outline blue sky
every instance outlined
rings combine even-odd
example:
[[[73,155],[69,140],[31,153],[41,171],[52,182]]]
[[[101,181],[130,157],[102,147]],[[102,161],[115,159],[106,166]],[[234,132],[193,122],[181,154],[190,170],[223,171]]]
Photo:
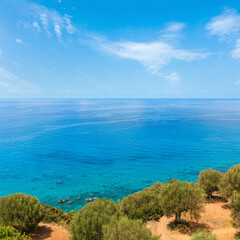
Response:
[[[5,98],[148,98],[240,98],[240,0],[151,0],[145,1],[137,0],[80,0],[0,0],[0,97]]]

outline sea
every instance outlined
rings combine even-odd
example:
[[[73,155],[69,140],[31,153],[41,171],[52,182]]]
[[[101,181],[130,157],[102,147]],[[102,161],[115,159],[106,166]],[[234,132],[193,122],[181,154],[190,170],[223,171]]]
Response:
[[[240,163],[240,100],[236,99],[37,99],[1,99],[0,104],[0,197],[19,192],[34,195],[43,203],[62,208],[65,212],[81,208],[87,203],[84,199],[95,197],[111,199],[118,201],[128,195],[145,188],[159,181],[166,182],[172,179],[178,179],[182,181],[196,181],[201,170],[208,168],[217,169],[224,172],[233,165]],[[66,200],[65,203],[57,203],[61,199]],[[67,201],[73,201],[69,205]]]

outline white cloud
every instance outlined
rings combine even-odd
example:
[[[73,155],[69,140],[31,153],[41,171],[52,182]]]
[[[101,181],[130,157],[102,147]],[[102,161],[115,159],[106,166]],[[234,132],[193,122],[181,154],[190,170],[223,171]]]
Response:
[[[176,85],[180,83],[180,78],[177,72],[174,72],[170,74],[165,76],[165,78],[169,80],[169,82],[173,84],[174,85]]]
[[[171,22],[173,23],[168,23],[166,28],[165,31],[173,32],[180,31],[186,26],[185,23],[175,22]]]
[[[209,31],[211,35],[215,35],[223,39],[236,33],[240,31],[240,16],[235,9],[229,9],[231,10],[227,10],[220,15],[211,19],[211,21],[207,24],[206,29],[209,30]]]
[[[240,85],[240,80],[239,80],[235,82],[235,85]]]
[[[35,85],[29,83],[10,72],[0,66],[0,92],[6,92],[15,94],[18,93],[23,94],[35,92],[39,91],[39,87]]]
[[[235,48],[231,53],[232,58],[240,60],[240,40],[239,38],[236,42]]]
[[[20,39],[16,39],[16,43],[23,44],[25,43]]]
[[[147,68],[148,71],[155,75],[158,75],[167,79],[171,82],[179,82],[180,80],[176,72],[170,74],[166,74],[162,73],[161,69],[164,65],[168,65],[172,61],[176,60],[189,62],[195,60],[199,60],[207,57],[210,55],[207,53],[199,53],[183,49],[177,48],[161,40],[150,42],[144,42],[122,41],[113,42],[93,35],[90,45],[99,51],[109,55],[116,56],[120,58],[134,60],[140,63]]]
[[[60,13],[53,9],[49,9],[42,5],[34,4],[30,4],[28,8],[28,18],[27,22],[25,22],[24,26],[33,30],[39,32],[43,31],[47,33],[48,36],[51,36],[54,32],[59,39],[62,35],[64,31],[69,34],[73,34],[75,31],[75,29],[71,22],[72,17],[66,14],[65,15],[61,15]]]

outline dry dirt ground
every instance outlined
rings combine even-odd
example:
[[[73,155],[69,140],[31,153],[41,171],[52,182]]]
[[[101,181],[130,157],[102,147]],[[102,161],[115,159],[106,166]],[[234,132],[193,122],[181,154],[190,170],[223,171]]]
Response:
[[[53,224],[48,224],[40,223],[37,228],[35,234],[31,237],[35,240],[68,240],[70,239],[69,234],[65,229],[60,226]]]
[[[210,203],[206,204],[204,211],[201,215],[201,217],[198,222],[191,222],[187,221],[186,223],[181,225],[177,227],[174,227],[173,218],[169,218],[163,217],[158,221],[152,221],[147,223],[147,227],[152,231],[153,235],[158,235],[162,234],[161,240],[189,240],[191,239],[190,235],[199,228],[212,232],[217,235],[217,240],[234,240],[237,233],[236,229],[231,226],[230,210],[227,203],[216,202],[218,203]],[[189,220],[186,216],[185,219]]]
[[[204,211],[201,215],[201,219],[197,222],[193,222],[189,221],[188,217],[184,217],[188,221],[184,224],[180,225],[176,228],[173,223],[173,218],[162,217],[159,221],[152,221],[147,223],[147,227],[152,231],[153,235],[158,235],[162,234],[161,240],[190,240],[190,235],[199,228],[207,230],[212,232],[217,235],[217,240],[234,240],[237,233],[236,229],[231,226],[231,222],[230,211],[227,203],[216,202],[218,203],[210,203],[206,204]],[[33,237],[34,240],[70,240],[69,234],[66,230],[59,226],[52,224],[48,224],[40,223]]]

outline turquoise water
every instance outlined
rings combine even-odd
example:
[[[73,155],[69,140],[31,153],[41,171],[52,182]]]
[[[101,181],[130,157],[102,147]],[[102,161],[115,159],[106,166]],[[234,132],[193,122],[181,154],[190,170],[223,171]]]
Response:
[[[210,167],[224,171],[233,165],[240,162],[240,100],[164,100],[148,99],[144,100],[134,99],[132,100],[0,100],[0,196],[18,192],[31,194],[39,198],[41,202],[62,208],[66,211],[82,207],[90,194],[99,197],[111,198],[115,200],[120,199],[129,194],[142,189],[158,181],[167,181],[172,178],[183,180],[195,181],[200,170]],[[69,199],[75,203],[71,204],[57,204],[58,199]]]

